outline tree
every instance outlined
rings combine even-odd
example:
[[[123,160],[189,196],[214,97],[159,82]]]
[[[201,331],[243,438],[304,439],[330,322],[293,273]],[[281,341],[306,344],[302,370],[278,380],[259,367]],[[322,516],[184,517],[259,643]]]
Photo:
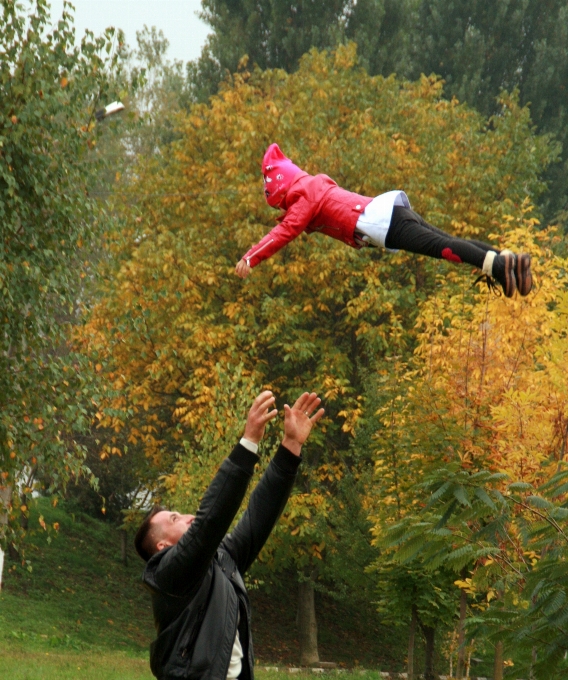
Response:
[[[213,28],[199,59],[188,65],[188,79],[195,98],[202,102],[218,91],[220,83],[237,70],[242,59],[247,56],[251,64],[262,68],[281,68],[290,73],[297,69],[302,56],[312,48],[331,49],[349,40],[358,42],[362,62],[374,74],[388,75],[397,71],[408,53],[409,28],[415,0],[394,1],[390,0],[334,0],[323,2],[303,0],[292,5],[282,0],[264,0],[260,2],[216,0],[203,0],[201,18]]]
[[[568,208],[568,160],[565,152],[568,144],[566,112],[568,108],[568,57],[565,47],[568,42],[568,3],[564,0],[528,0],[512,3],[507,0],[421,0],[414,31],[412,69],[406,74],[415,78],[421,73],[435,73],[444,78],[446,93],[470,104],[487,116],[494,114],[499,106],[497,99],[503,89],[512,92],[517,88],[522,106],[530,103],[531,116],[539,131],[554,134],[564,147],[562,163],[551,167],[546,177],[551,189],[545,198],[544,207],[547,218],[551,219]]]
[[[393,333],[408,347],[420,301],[436,288],[436,272],[446,272],[448,290],[461,285],[463,271],[403,254],[395,257],[377,252],[358,252],[330,239],[301,237],[264,265],[244,284],[232,274],[236,261],[263,232],[271,217],[258,186],[259,166],[264,150],[276,137],[288,154],[309,171],[325,171],[344,186],[371,196],[397,185],[405,188],[419,211],[436,224],[462,235],[492,233],[502,214],[521,204],[527,190],[536,194],[542,189],[537,175],[551,155],[545,140],[534,137],[528,124],[528,113],[509,98],[491,127],[470,108],[442,100],[440,82],[424,78],[414,84],[370,77],[360,68],[352,45],[331,55],[312,51],[293,75],[278,71],[243,73],[208,105],[197,105],[179,118],[178,137],[162,156],[141,158],[135,172],[117,185],[116,209],[120,212],[120,228],[107,234],[108,258],[101,273],[101,298],[77,334],[77,342],[116,392],[99,403],[100,426],[116,431],[110,449],[126,439],[128,446],[141,446],[164,480],[168,494],[184,493],[182,481],[203,465],[198,480],[209,478],[217,459],[215,440],[203,438],[211,421],[221,433],[237,423],[231,374],[240,366],[236,386],[250,381],[252,393],[265,385],[275,390],[280,405],[307,387],[323,394],[329,418],[310,443],[298,489],[282,519],[285,551],[273,552],[290,559],[303,580],[311,578],[334,543],[329,509],[345,478],[370,460],[353,452],[350,442],[365,408],[362,380],[389,352]],[[212,397],[227,405],[215,422],[211,420]]]
[[[568,3],[564,0],[526,0],[514,3],[504,0],[403,0],[379,0],[285,3],[281,0],[250,1],[204,0],[202,17],[213,29],[199,59],[188,65],[189,88],[197,100],[204,101],[218,90],[219,84],[236,71],[244,55],[262,68],[281,68],[292,73],[298,66],[301,56],[311,48],[330,49],[351,39],[359,45],[360,63],[373,75],[395,74],[416,80],[422,74],[436,74],[444,79],[446,95],[467,102],[488,117],[498,113],[500,93],[518,90],[521,104],[530,105],[532,118],[540,133],[551,134],[568,149],[566,114],[568,99],[568,60],[565,47],[568,41]],[[541,204],[547,220],[568,221],[568,159],[564,152],[560,162],[549,167],[545,177],[550,189]]]
[[[556,238],[553,231],[542,232],[536,241],[528,203],[520,220],[508,217],[508,240],[518,248],[532,251],[536,277],[540,280],[538,295],[528,304],[516,300],[504,306],[502,299],[473,305],[463,300],[444,306],[434,296],[422,306],[415,361],[397,381],[382,412],[385,433],[379,437],[378,467],[384,491],[404,500],[389,506],[404,509],[400,512],[377,511],[375,529],[380,546],[388,548],[387,558],[412,566],[418,556],[427,570],[454,569],[463,602],[460,630],[464,630],[467,601],[487,613],[482,618],[499,648],[503,642],[518,664],[526,662],[526,638],[520,641],[519,629],[539,642],[539,664],[533,664],[533,671],[544,675],[557,667],[566,641],[551,630],[542,635],[547,626],[557,627],[562,619],[553,616],[551,590],[560,602],[565,585],[562,566],[549,581],[549,551],[556,563],[564,548],[563,471],[553,483],[550,479],[562,468],[567,439],[568,391],[559,371],[566,358],[564,259],[552,256],[550,249]],[[392,440],[398,443],[397,455],[411,462],[406,468],[392,466]],[[529,628],[525,621],[528,608],[534,615]],[[546,276],[539,274],[540,262],[546,263]],[[546,582],[546,596],[535,595]],[[415,484],[419,468],[424,484]],[[392,482],[394,470],[397,474],[394,490]]]
[[[27,497],[47,480],[57,487],[84,470],[84,454],[76,442],[76,434],[89,425],[86,403],[90,377],[84,371],[84,360],[65,348],[65,326],[72,320],[77,297],[88,268],[88,247],[98,232],[99,208],[87,193],[96,169],[89,156],[99,134],[94,124],[94,112],[113,95],[110,76],[119,56],[112,52],[113,31],[97,39],[88,32],[78,48],[75,44],[75,35],[67,5],[56,28],[49,33],[50,16],[46,1],[38,0],[27,15],[15,1],[4,0],[0,16],[0,241],[0,448],[2,460],[1,486],[19,493],[6,493],[7,521],[0,530],[1,545],[17,540],[20,513],[27,515]]]

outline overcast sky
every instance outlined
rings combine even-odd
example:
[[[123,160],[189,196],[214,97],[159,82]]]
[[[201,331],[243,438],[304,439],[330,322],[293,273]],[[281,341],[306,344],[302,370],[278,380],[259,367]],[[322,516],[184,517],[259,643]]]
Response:
[[[105,28],[112,26],[123,29],[128,44],[132,47],[136,47],[136,32],[142,29],[144,25],[157,27],[162,30],[170,45],[168,55],[170,60],[176,59],[185,62],[197,58],[205,41],[209,28],[195,15],[201,8],[201,0],[70,0],[75,8],[74,16],[78,37],[82,36],[86,27],[99,36]],[[61,15],[63,7],[63,0],[51,0],[52,17],[55,22]]]

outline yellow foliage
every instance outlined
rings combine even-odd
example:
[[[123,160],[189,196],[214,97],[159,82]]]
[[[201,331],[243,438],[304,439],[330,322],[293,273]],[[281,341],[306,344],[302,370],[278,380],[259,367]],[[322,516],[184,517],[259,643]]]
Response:
[[[329,495],[345,477],[345,457],[367,407],[359,398],[366,373],[410,348],[418,331],[420,361],[441,370],[464,359],[441,344],[450,325],[453,349],[464,348],[469,329],[451,326],[455,310],[483,308],[482,297],[471,298],[469,271],[425,258],[367,250],[359,252],[322,235],[302,236],[256,270],[245,283],[232,273],[236,262],[274,223],[275,215],[263,199],[260,165],[265,148],[274,141],[307,172],[328,174],[346,188],[371,196],[397,187],[406,190],[415,209],[437,226],[461,236],[483,238],[507,225],[497,242],[510,235],[505,212],[517,220],[523,196],[538,186],[535,169],[542,161],[542,144],[534,139],[521,110],[513,101],[491,130],[479,114],[455,101],[442,100],[442,82],[425,76],[415,83],[370,76],[357,66],[356,48],[348,45],[331,54],[311,51],[294,75],[278,71],[239,73],[208,105],[196,105],[178,119],[174,142],[153,157],[141,158],[133,172],[121,177],[112,207],[119,216],[119,228],[107,234],[101,274],[101,297],[76,335],[76,341],[110,387],[104,402],[96,405],[98,426],[122,436],[131,446],[141,447],[162,477],[165,493],[180,503],[193,504],[219,462],[237,438],[246,412],[244,402],[266,384],[277,393],[279,408],[306,388],[322,394],[328,417],[309,444],[301,494],[292,498],[281,525],[301,538],[306,554],[323,541],[322,529],[313,526],[330,512]],[[481,398],[482,391],[471,391],[471,381],[493,393],[485,378],[495,372],[483,362],[476,365],[467,381],[461,371],[454,381],[457,414],[465,399]],[[518,320],[521,303],[490,303],[498,316],[495,349],[526,323]],[[384,418],[391,431],[406,427],[415,418],[409,404],[401,400]],[[422,463],[419,432],[408,441],[408,474],[415,473]],[[401,484],[387,475],[386,503],[402,508]],[[478,443],[469,426],[458,455],[476,458]],[[529,307],[547,295],[544,290],[521,304]],[[434,293],[413,329],[422,301]],[[441,389],[444,380],[436,373],[430,386]],[[388,458],[390,445],[385,439],[380,447]],[[448,442],[447,455],[454,455],[454,443]],[[425,421],[439,422],[433,410]],[[390,466],[376,465],[380,475]]]
[[[416,325],[418,343],[411,365],[400,365],[391,402],[378,411],[385,429],[376,435],[380,443],[375,464],[375,478],[381,486],[380,503],[373,512],[376,535],[382,533],[386,515],[393,520],[412,510],[412,499],[417,493],[416,482],[430,468],[453,462],[473,471],[484,469],[508,474],[508,482],[520,481],[538,485],[556,473],[558,462],[567,458],[568,384],[565,375],[568,358],[566,261],[553,255],[551,248],[557,237],[554,229],[536,231],[530,203],[524,202],[519,216],[506,215],[499,231],[502,241],[515,250],[529,251],[533,257],[534,291],[526,298],[503,299],[480,291],[472,300],[458,294],[449,300],[443,296],[433,296],[422,306]],[[515,555],[515,559],[534,560],[536,555]],[[396,505],[396,513],[389,512],[388,505]],[[397,455],[400,461],[396,466],[391,465]]]

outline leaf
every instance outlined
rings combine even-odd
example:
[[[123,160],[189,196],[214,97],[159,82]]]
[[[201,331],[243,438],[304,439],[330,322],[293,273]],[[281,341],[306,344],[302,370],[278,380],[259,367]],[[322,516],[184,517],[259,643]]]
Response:
[[[471,504],[465,489],[463,486],[457,486],[453,488],[453,493],[456,498],[462,505],[471,506]]]
[[[477,487],[474,492],[476,497],[480,499],[486,506],[493,510],[497,509],[493,501],[487,493],[483,488]]]

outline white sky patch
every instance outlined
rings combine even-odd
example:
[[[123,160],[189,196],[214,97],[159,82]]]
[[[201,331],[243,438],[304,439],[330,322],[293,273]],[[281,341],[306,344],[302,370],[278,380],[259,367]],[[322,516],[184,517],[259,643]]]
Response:
[[[198,58],[210,29],[196,14],[201,10],[201,0],[72,0],[75,10],[74,15],[77,34],[79,41],[86,29],[90,29],[96,35],[102,34],[106,28],[112,26],[123,30],[128,44],[131,48],[136,47],[136,32],[141,30],[144,26],[160,28],[170,44],[167,59],[186,62]],[[51,15],[55,24],[63,11],[63,0],[51,0]]]

